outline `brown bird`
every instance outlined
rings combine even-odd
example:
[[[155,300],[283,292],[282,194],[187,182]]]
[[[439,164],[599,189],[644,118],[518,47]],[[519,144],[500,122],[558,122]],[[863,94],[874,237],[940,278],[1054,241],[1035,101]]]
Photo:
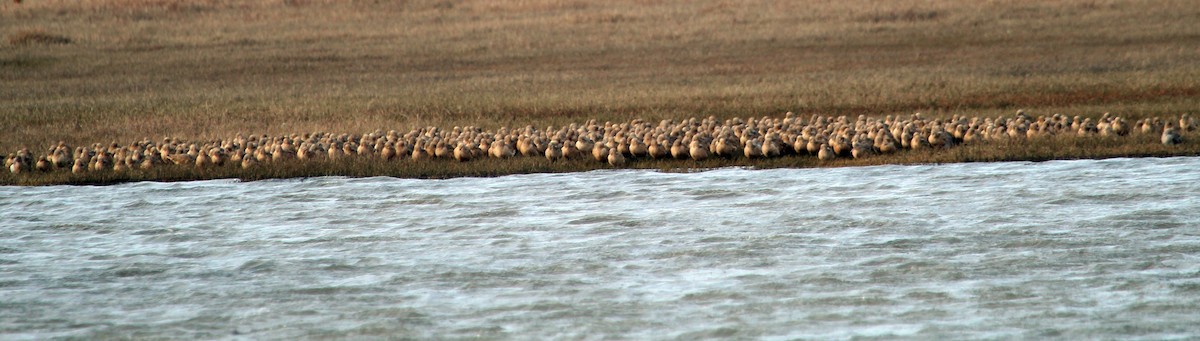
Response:
[[[818,153],[818,160],[831,160],[836,158],[836,154],[833,149],[827,144],[822,144]]]
[[[621,167],[626,164],[626,160],[622,153],[616,148],[614,148],[609,150],[609,155],[607,156],[607,160],[609,164],[615,167]]]

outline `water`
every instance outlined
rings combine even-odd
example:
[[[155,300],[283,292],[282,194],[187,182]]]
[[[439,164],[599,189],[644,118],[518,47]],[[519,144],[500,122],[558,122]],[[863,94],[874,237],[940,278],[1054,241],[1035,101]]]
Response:
[[[0,340],[63,338],[286,339],[302,338],[531,339],[973,339],[1018,338],[1184,339],[1200,334],[1200,157],[767,170],[723,169],[687,174],[640,171],[610,171],[441,180],[320,178],[248,182],[137,183],[106,187],[0,187]]]

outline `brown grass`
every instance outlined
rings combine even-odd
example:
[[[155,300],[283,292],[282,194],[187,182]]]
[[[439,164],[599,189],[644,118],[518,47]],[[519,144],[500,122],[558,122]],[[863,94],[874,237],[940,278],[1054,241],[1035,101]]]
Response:
[[[24,45],[39,44],[43,45],[60,44],[67,44],[71,43],[71,39],[67,37],[48,33],[42,30],[38,30],[20,30],[8,36],[8,42],[13,45]]]
[[[1008,115],[1020,107],[1034,114],[1098,115],[1106,110],[1125,117],[1174,116],[1200,108],[1200,24],[1200,7],[1187,0],[1146,1],[864,1],[612,1],[530,0],[514,1],[420,0],[409,1],[255,0],[45,0],[0,6],[0,31],[11,39],[21,32],[54,32],[70,38],[71,44],[11,44],[0,49],[0,152],[26,147],[38,150],[61,139],[73,145],[173,136],[191,139],[227,138],[238,133],[285,134],[312,131],[356,132],[429,126],[479,125],[491,130],[500,126],[559,125],[590,119],[611,120],[778,115],[785,111],[839,115],[929,114]]]

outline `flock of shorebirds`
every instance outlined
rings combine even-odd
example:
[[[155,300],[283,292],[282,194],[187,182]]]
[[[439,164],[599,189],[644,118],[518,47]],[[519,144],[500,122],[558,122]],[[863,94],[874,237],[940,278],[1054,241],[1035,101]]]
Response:
[[[482,158],[543,157],[550,160],[588,158],[620,168],[630,159],[770,158],[785,155],[811,155],[823,160],[845,157],[861,158],[876,154],[894,153],[905,149],[944,148],[980,140],[1027,139],[1063,134],[1121,137],[1133,134],[1160,134],[1163,145],[1181,144],[1186,133],[1197,131],[1197,121],[1185,113],[1177,119],[1149,118],[1134,122],[1106,113],[1098,119],[1058,115],[1033,117],[1020,110],[1011,117],[986,118],[957,116],[941,119],[926,119],[918,113],[906,118],[889,116],[885,118],[812,116],[805,118],[789,112],[783,118],[753,118],[664,120],[656,124],[637,119],[624,123],[589,121],[583,124],[541,129],[530,126],[517,129],[502,128],[494,132],[475,127],[455,127],[451,130],[429,127],[403,132],[393,131],[350,134],[309,133],[284,136],[252,135],[214,141],[190,141],[168,137],[159,142],[146,139],[126,145],[115,143],[73,148],[60,141],[40,156],[25,148],[7,156],[4,167],[13,173],[69,171],[78,174],[90,172],[146,170],[169,165],[182,165],[201,168],[222,167],[256,168],[279,162],[359,158],[390,162],[444,158],[464,162]]]

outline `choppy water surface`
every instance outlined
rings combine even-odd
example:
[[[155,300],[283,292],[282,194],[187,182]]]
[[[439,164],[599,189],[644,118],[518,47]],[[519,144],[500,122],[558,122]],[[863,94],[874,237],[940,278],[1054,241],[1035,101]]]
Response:
[[[250,182],[139,183],[105,187],[0,187],[0,339],[93,338],[196,338],[265,339],[375,337],[523,339],[806,338],[1193,338],[1200,335],[1200,158],[1100,160],[772,170],[725,169],[686,174],[639,171],[611,171],[442,180],[320,178]]]

